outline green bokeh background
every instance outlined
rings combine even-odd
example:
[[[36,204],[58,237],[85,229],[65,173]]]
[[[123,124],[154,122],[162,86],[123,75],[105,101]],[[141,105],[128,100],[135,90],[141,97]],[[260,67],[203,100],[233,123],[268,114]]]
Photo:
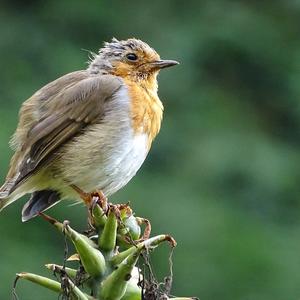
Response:
[[[295,0],[267,1],[174,1],[69,1],[26,1],[0,1],[0,155],[0,168],[1,178],[5,177],[10,156],[8,141],[15,129],[20,104],[40,87],[66,73],[86,67],[87,53],[81,49],[96,51],[104,41],[116,37],[120,39],[134,36],[146,41],[165,58],[179,60],[182,65],[162,72],[159,78],[159,92],[165,106],[165,116],[161,132],[155,142],[147,160],[138,174],[125,188],[109,199],[115,203],[130,201],[137,214],[152,220],[153,233],[171,233],[179,243],[174,253],[174,280],[173,295],[199,296],[203,300],[260,300],[299,299],[300,295],[300,137],[300,2]],[[63,258],[63,238],[41,219],[37,218],[25,224],[21,223],[20,214],[24,199],[6,209],[0,216],[0,299],[10,299],[11,287],[16,272],[28,271],[46,275],[43,265],[50,262],[61,263]],[[49,212],[60,220],[69,219],[74,227],[83,230],[86,224],[84,207],[60,203]],[[57,299],[56,295],[28,282],[20,282],[17,291],[21,300],[46,299]],[[163,247],[153,255],[154,268],[159,280],[168,274],[168,247]]]

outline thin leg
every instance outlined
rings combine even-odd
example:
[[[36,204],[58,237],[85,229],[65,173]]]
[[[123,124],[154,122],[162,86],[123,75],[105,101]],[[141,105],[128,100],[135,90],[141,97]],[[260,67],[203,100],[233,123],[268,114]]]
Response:
[[[72,188],[78,193],[80,197],[84,202],[87,206],[91,206],[94,203],[95,199],[96,198],[97,198],[96,200],[105,212],[107,209],[107,199],[103,192],[101,190],[97,190],[93,192],[89,193],[87,193],[82,190],[77,186],[72,184],[71,187]]]
[[[85,192],[75,185],[71,184],[70,187],[74,189],[79,195],[82,200],[83,200],[86,205],[87,205],[91,204],[92,200],[92,198],[91,193],[87,193]]]

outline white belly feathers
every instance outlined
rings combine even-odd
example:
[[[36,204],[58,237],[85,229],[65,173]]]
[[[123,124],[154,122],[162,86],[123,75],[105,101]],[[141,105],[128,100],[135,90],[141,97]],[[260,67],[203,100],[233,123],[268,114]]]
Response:
[[[106,102],[105,110],[103,119],[100,124],[95,124],[78,137],[74,139],[73,143],[69,143],[63,150],[64,154],[64,160],[59,163],[63,166],[59,171],[67,182],[74,184],[85,191],[90,192],[96,189],[101,189],[108,196],[112,194],[124,186],[136,173],[144,161],[148,151],[148,137],[145,133],[136,135],[133,131],[130,116],[130,103],[126,87],[122,87],[116,94],[113,99]],[[77,151],[80,147],[80,152]]]

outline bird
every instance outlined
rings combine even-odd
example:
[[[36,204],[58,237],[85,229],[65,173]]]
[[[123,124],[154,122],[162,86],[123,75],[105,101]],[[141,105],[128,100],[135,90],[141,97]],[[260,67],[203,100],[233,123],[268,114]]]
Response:
[[[157,75],[161,69],[177,65],[178,61],[161,59],[158,53],[146,43],[136,38],[121,40],[114,38],[109,42],[105,42],[96,54],[92,52],[86,69],[69,73],[51,82],[40,89],[24,102],[20,109],[18,126],[10,142],[10,146],[14,151],[5,181],[0,190],[0,211],[27,193],[31,195],[22,210],[22,222],[28,221],[64,199],[72,199],[82,201],[83,192],[87,195],[99,190],[108,197],[118,191],[128,183],[141,167],[151,147],[153,141],[160,130],[163,113],[163,105],[158,96]]]

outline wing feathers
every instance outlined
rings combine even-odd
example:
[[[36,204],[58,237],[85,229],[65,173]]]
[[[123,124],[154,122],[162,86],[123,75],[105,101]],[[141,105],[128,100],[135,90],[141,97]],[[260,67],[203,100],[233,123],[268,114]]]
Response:
[[[23,108],[21,109],[20,122],[15,135],[14,140],[17,150],[11,162],[10,176],[4,185],[6,192],[9,186],[9,194],[42,166],[50,162],[55,157],[54,153],[69,140],[78,134],[84,133],[83,129],[91,123],[96,122],[102,118],[104,102],[109,100],[112,96],[122,85],[121,79],[115,76],[109,75],[104,75],[92,76],[83,71],[78,71],[64,76],[49,84],[36,93],[28,100],[24,104]]]

